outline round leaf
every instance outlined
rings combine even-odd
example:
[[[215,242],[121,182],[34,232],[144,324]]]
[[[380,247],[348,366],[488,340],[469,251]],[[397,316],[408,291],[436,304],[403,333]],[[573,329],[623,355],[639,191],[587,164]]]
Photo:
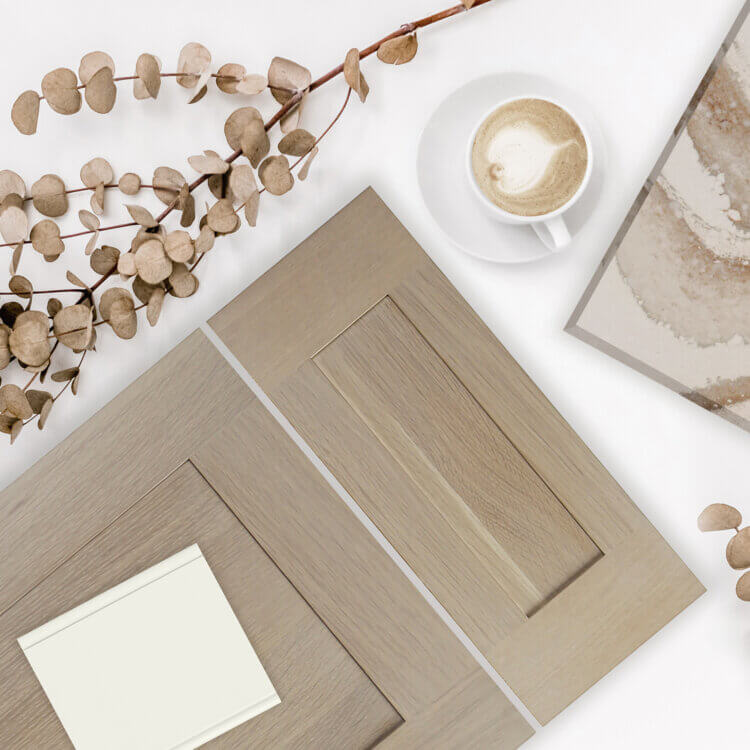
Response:
[[[153,98],[157,99],[161,84],[161,64],[155,56],[145,53],[139,56],[136,65],[136,74],[137,78],[134,82],[134,94],[137,99]]]
[[[37,129],[38,118],[40,106],[40,97],[36,91],[29,90],[22,93],[16,100],[13,105],[11,112],[11,118],[15,126],[22,134],[31,135],[35,133]]]
[[[196,42],[191,42],[184,46],[181,51],[178,60],[177,72],[181,74],[177,78],[177,83],[186,88],[192,88],[196,87],[202,74],[208,69],[211,61],[211,55],[207,48],[201,44]]]
[[[741,576],[736,585],[736,593],[739,598],[744,601],[750,601],[750,570]]]
[[[362,74],[360,68],[360,54],[358,49],[354,48],[349,50],[345,58],[343,69],[345,79],[348,85],[358,94],[360,101],[364,102],[369,92],[369,87]]]
[[[22,420],[29,419],[33,416],[33,410],[23,390],[18,386],[14,384],[8,384],[0,387],[0,411]]]
[[[115,65],[111,56],[104,52],[96,51],[85,55],[81,60],[78,73],[81,83],[85,85],[89,83],[94,74],[104,67],[109,68],[113,75],[115,71]]]
[[[56,222],[49,219],[45,219],[35,224],[31,230],[30,237],[33,248],[48,259],[55,259],[61,255],[65,248],[63,242],[60,237],[60,229]]]
[[[135,253],[135,264],[138,275],[146,282],[150,284],[156,284],[168,278],[172,270],[172,262],[167,256],[165,252],[164,246],[159,239],[150,239],[140,245]]]
[[[114,180],[114,172],[111,166],[107,160],[101,157],[97,157],[84,164],[80,171],[80,177],[84,185],[88,187],[94,187],[100,184],[111,184]]]
[[[117,91],[112,72],[107,66],[95,72],[85,87],[85,94],[86,102],[92,110],[100,114],[105,114],[111,111],[115,103]]]
[[[4,201],[9,195],[14,194],[23,199],[26,194],[26,187],[22,178],[16,173],[10,170],[5,169],[0,171],[0,202]]]
[[[81,94],[77,88],[78,82],[76,75],[72,70],[64,68],[58,68],[45,75],[41,85],[43,96],[54,111],[60,114],[68,115],[76,113],[80,110],[82,102]]]
[[[249,122],[242,134],[240,142],[241,148],[243,153],[251,163],[253,167],[257,168],[260,162],[268,153],[270,149],[270,142],[263,123],[257,120]]]
[[[732,506],[722,503],[714,503],[705,508],[698,518],[698,527],[700,531],[706,532],[710,531],[734,529],[738,528],[742,522],[742,517],[739,511]]]
[[[418,46],[416,35],[410,34],[389,40],[380,45],[377,52],[377,57],[385,63],[398,65],[406,63],[413,59],[416,54]]]
[[[279,151],[283,154],[300,157],[306,155],[315,145],[316,138],[306,130],[300,128],[292,131],[283,137],[278,145]]]
[[[225,93],[232,94],[237,94],[237,84],[246,76],[246,68],[240,64],[228,63],[223,65],[218,69],[216,83],[218,88]]]
[[[125,173],[120,179],[118,185],[119,189],[126,195],[135,195],[140,191],[141,185],[140,177],[134,173]]]
[[[288,159],[284,156],[270,156],[260,166],[258,174],[261,182],[266,189],[273,195],[281,195],[291,190],[294,181],[290,169]]]
[[[189,261],[193,256],[195,251],[192,239],[186,231],[176,230],[171,232],[166,236],[164,244],[166,254],[174,263],[184,263]]]
[[[251,122],[258,121],[263,125],[263,118],[259,111],[253,107],[243,107],[232,112],[225,122],[224,131],[228,145],[235,151],[241,149],[241,139],[244,132],[247,127]]]
[[[82,351],[88,346],[93,330],[93,324],[92,307],[82,304],[77,304],[62,308],[55,316],[53,322],[53,331],[59,342],[75,351]]]
[[[742,569],[750,567],[750,527],[746,527],[733,536],[729,542],[726,549],[726,560],[733,569]]]
[[[24,364],[31,367],[38,367],[44,365],[49,358],[50,350],[50,342],[48,336],[48,317],[40,311],[31,310],[20,313],[16,318],[9,339],[9,346],[12,353]]]
[[[65,191],[65,184],[59,176],[52,174],[47,174],[43,176],[32,185],[31,191],[34,207],[42,214],[49,217],[58,217],[63,215],[67,211],[68,205],[68,200]]]

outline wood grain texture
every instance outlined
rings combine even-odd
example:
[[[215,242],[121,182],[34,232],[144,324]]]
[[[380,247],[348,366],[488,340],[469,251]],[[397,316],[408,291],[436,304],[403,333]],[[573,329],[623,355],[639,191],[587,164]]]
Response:
[[[528,708],[541,723],[546,723],[560,711],[561,706],[570,703],[643,643],[704,592],[704,588],[675,553],[654,529],[650,528],[624,538],[618,547],[606,555],[528,621],[527,626],[499,645],[487,656]]]
[[[185,463],[0,618],[0,673],[5,687],[0,693],[0,748],[66,748],[71,746],[15,638],[197,541],[282,700],[281,704],[209,743],[206,747],[243,749],[295,747],[368,748],[403,723],[399,715],[255,541],[192,466]]]
[[[181,463],[195,444],[206,439],[238,409],[254,397],[202,333],[194,333],[4,491],[0,495],[0,613],[111,522]]]
[[[532,729],[524,722],[520,722],[516,711],[504,698],[484,671],[477,668],[422,714],[397,728],[377,745],[377,750],[449,750],[479,748],[483,750],[510,750],[517,747],[532,735]]]
[[[473,533],[473,546],[486,548],[486,556],[499,575],[503,589],[527,615],[598,558],[602,554],[533,470],[389,297],[385,298],[319,353],[313,360],[370,430],[411,477],[425,490],[429,500],[446,519],[458,516],[446,529],[446,542],[454,534]]]
[[[212,319],[212,327],[452,616],[543,723],[550,719],[704,591],[596,458],[378,198],[368,189]],[[669,570],[673,595],[652,595],[660,565]],[[240,321],[253,320],[263,308],[263,323],[241,330]],[[550,555],[535,548],[553,538]],[[326,283],[306,284],[305,277],[311,273]],[[537,537],[529,529],[542,525]],[[580,625],[581,642],[573,637]]]
[[[358,520],[305,458],[263,406],[256,402],[191,458],[197,467],[272,557],[407,721],[443,695],[458,681],[475,670],[476,663],[410,583]]]

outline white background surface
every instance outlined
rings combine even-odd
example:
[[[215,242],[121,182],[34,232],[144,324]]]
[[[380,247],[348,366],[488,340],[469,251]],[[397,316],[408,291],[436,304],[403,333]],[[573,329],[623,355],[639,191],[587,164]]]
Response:
[[[263,203],[258,227],[221,240],[200,268],[201,289],[190,301],[168,300],[160,325],[124,343],[103,331],[97,353],[87,359],[79,396],[58,403],[43,434],[30,429],[13,448],[0,449],[0,486],[10,482],[370,183],[708,588],[709,592],[532,739],[528,748],[743,747],[748,741],[743,717],[750,702],[750,607],[734,599],[734,576],[722,558],[726,536],[698,534],[694,518],[705,504],[719,498],[750,512],[747,460],[750,436],[563,332],[563,326],[742,4],[739,0],[633,0],[627,4],[592,0],[497,0],[489,6],[423,31],[416,61],[399,69],[369,59],[363,66],[372,91],[365,106],[355,101],[324,143],[309,180],[283,199]],[[475,76],[514,69],[557,77],[589,98],[609,142],[609,171],[596,213],[567,254],[525,267],[492,266],[460,254],[430,220],[418,192],[414,164],[420,129],[445,95]],[[130,74],[140,51],[156,53],[171,71],[182,43],[196,39],[209,46],[217,63],[236,61],[261,72],[275,53],[300,59],[316,76],[337,64],[351,45],[363,47],[402,24],[450,5],[436,0],[225,2],[63,3],[39,0],[5,6],[0,99],[6,111],[21,90],[37,87],[43,74],[57,65],[76,68],[81,55],[95,48],[111,52],[121,74]],[[81,164],[95,155],[109,157],[118,174],[133,169],[147,179],[156,165],[167,164],[192,174],[185,157],[207,147],[227,154],[222,121],[240,102],[216,91],[189,109],[173,82],[165,82],[159,102],[135,102],[124,87],[114,111],[104,118],[85,111],[67,119],[43,109],[37,136],[19,136],[5,114],[2,120],[2,167],[17,170],[30,184],[45,172],[58,172],[73,187]],[[338,108],[346,89],[338,80],[312,96],[304,123],[316,132]],[[92,280],[80,246],[70,243],[63,259],[45,270],[51,280],[71,265]],[[21,269],[38,278],[37,265]]]

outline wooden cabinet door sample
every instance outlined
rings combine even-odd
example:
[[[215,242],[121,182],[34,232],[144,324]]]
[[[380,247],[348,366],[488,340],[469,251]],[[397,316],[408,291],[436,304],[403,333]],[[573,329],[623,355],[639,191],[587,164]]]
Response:
[[[15,639],[191,544],[198,543],[280,697],[282,703],[210,742],[210,748],[276,750],[307,748],[449,750],[461,746],[513,750],[533,733],[530,726],[368,531],[201,332],[194,333],[0,495],[0,748],[70,748],[70,742]]]
[[[541,722],[548,721],[703,592],[703,588],[577,436],[373,192],[368,189],[213,318],[211,326],[435,596]]]

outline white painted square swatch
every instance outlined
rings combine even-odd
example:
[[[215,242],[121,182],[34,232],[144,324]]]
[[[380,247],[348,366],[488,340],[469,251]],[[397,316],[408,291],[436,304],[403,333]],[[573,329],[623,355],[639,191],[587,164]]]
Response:
[[[198,746],[276,705],[281,701],[198,546],[194,545],[23,636],[18,641],[76,750],[187,750]]]

